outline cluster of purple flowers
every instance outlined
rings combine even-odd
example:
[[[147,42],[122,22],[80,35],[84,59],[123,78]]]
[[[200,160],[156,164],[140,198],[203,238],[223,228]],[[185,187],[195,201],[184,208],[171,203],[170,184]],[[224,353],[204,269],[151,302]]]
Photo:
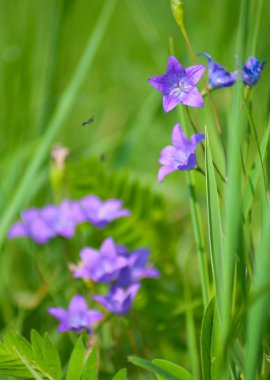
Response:
[[[170,56],[168,60],[167,69],[165,74],[152,77],[148,79],[150,84],[163,94],[163,108],[166,113],[176,107],[180,103],[186,106],[197,107],[204,107],[203,99],[201,94],[195,86],[205,72],[205,66],[201,65],[194,65],[185,69],[174,56]],[[172,134],[172,145],[165,147],[161,152],[159,162],[163,166],[159,169],[158,178],[160,183],[166,175],[172,172],[177,171],[189,170],[195,168],[197,164],[196,154],[195,151],[198,143],[205,138],[204,134],[193,134],[189,141],[184,134],[179,123],[174,126]],[[260,63],[259,59],[251,56],[240,70],[229,73],[219,62],[214,62],[210,55],[206,53],[200,53],[208,59],[208,69],[209,89],[217,89],[232,86],[240,76],[245,85],[251,87],[255,85],[259,79],[262,70],[266,62]]]
[[[59,206],[53,205],[48,205],[42,208],[31,208],[22,212],[21,217],[21,221],[15,223],[10,229],[8,233],[8,238],[26,237],[30,238],[39,244],[47,243],[50,239],[56,236],[61,236],[68,239],[73,237],[75,232],[76,227],[78,223],[88,222],[98,228],[102,228],[112,221],[118,218],[131,215],[129,210],[122,208],[123,202],[117,199],[111,199],[103,202],[97,196],[89,195],[78,201],[72,200],[64,200]]]
[[[125,246],[116,244],[112,238],[107,238],[102,244],[99,250],[86,247],[80,251],[81,260],[73,274],[73,278],[81,278],[99,283],[106,283],[110,286],[107,295],[95,295],[91,297],[111,312],[118,315],[126,315],[129,311],[136,295],[141,285],[140,281],[145,277],[156,278],[160,276],[158,270],[148,266],[149,250],[144,248],[129,252]],[[117,199],[111,199],[103,202],[97,196],[89,195],[78,201],[70,200],[64,200],[59,206],[49,205],[42,208],[31,208],[21,213],[22,220],[14,224],[10,229],[8,234],[9,238],[22,237],[26,236],[40,244],[44,244],[57,235],[70,239],[74,234],[78,223],[88,222],[98,228],[102,228],[115,219],[130,215],[130,210],[122,208],[123,202]],[[78,294],[71,299],[68,309],[57,307],[48,308],[48,312],[60,322],[58,329],[59,333],[69,330],[79,332],[86,328],[88,333],[92,333],[91,326],[102,319],[103,315],[97,310],[88,309],[86,301],[82,295]]]
[[[109,289],[107,295],[95,295],[91,298],[98,302],[110,312],[122,316],[128,313],[132,305],[134,299],[141,285],[140,281],[144,278],[155,278],[159,277],[158,269],[148,266],[149,251],[145,248],[129,252],[125,246],[116,244],[112,238],[107,238],[102,244],[99,251],[95,249],[86,247],[82,249],[80,253],[81,261],[74,271],[73,278],[81,278],[99,283],[105,283],[109,285]],[[62,308],[49,308],[48,312],[59,320],[60,324],[58,330],[60,333],[69,329],[78,332],[85,328],[91,334],[91,325],[103,318],[102,314],[96,310],[88,310],[86,302],[81,295],[76,295],[71,301],[68,311]]]

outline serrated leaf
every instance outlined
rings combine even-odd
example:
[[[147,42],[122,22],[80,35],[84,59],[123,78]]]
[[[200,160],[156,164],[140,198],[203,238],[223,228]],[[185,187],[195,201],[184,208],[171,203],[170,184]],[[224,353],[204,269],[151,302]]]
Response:
[[[181,367],[177,365],[166,360],[159,359],[155,359],[154,358],[153,363],[157,365],[161,368],[165,370],[171,374],[175,376],[179,379],[184,380],[195,380],[195,379],[188,371]],[[165,378],[159,375],[157,376],[159,380],[164,380]]]
[[[219,201],[216,181],[214,168],[209,141],[208,134],[206,130],[206,141],[205,158],[206,180],[207,209],[208,213],[208,227],[209,233],[210,253],[212,268],[214,279],[216,292],[218,303],[222,302],[221,301],[221,287],[220,283],[221,275],[221,262],[223,254],[223,250],[222,239],[223,241],[221,222]]]
[[[29,371],[32,375],[35,380],[43,380],[43,377],[40,376],[30,364],[26,358],[15,348],[15,350],[17,353],[22,362],[23,362]]]
[[[163,376],[161,377],[165,380],[179,380],[179,377],[176,377],[176,376],[161,368],[157,365],[151,362],[141,358],[133,356],[128,357],[128,359],[130,362],[153,373],[157,376]]]
[[[127,370],[125,369],[121,369],[121,370],[117,372],[115,376],[114,376],[112,380],[126,380],[127,372]]]
[[[61,361],[60,360],[58,352],[55,347],[52,343],[47,333],[44,336],[44,355],[46,363],[46,369],[49,374],[55,379],[53,380],[60,380],[62,375]]]
[[[97,351],[96,347],[93,347],[91,352],[86,362],[83,372],[82,376],[82,380],[90,380],[88,379],[94,380],[98,380],[97,367]]]
[[[82,337],[79,337],[73,350],[71,356],[68,366],[66,378],[66,380],[80,380],[83,369],[84,362],[85,358],[85,349],[82,341]]]
[[[31,330],[31,337],[32,349],[35,361],[39,363],[40,363],[41,368],[46,368],[46,362],[44,356],[44,342],[42,338],[38,333],[37,331],[33,330]]]

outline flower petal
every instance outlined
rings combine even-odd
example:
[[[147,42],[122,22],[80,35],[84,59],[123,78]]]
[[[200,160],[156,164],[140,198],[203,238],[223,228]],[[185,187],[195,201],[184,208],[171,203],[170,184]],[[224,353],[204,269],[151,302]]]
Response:
[[[203,140],[205,139],[205,135],[203,134],[193,134],[190,138],[190,142],[193,146],[195,151],[196,146]]]
[[[186,69],[186,73],[191,84],[194,85],[200,80],[205,71],[206,67],[203,65],[193,65],[195,66],[191,66],[187,68]]]
[[[173,167],[164,166],[160,168],[158,174],[158,181],[161,183],[166,175],[170,174],[171,173],[177,169],[171,168]]]
[[[202,107],[204,106],[204,102],[202,97],[199,91],[196,87],[193,87],[190,91],[185,97],[182,102],[185,105],[195,107]]]
[[[177,59],[176,57],[172,56],[170,56],[168,60],[167,68],[166,72],[167,74],[173,72],[178,72],[176,73],[180,76],[184,76],[185,74],[185,70],[184,68]]]
[[[172,142],[174,147],[181,150],[186,150],[189,144],[189,142],[182,130],[180,124],[181,123],[179,123],[174,126],[172,134]]]
[[[162,75],[154,76],[148,79],[149,83],[155,88],[159,91],[164,94],[166,91],[167,86],[166,81],[167,83],[166,79],[167,75],[165,74],[166,75]]]
[[[164,95],[163,98],[163,108],[165,112],[168,112],[174,108],[180,103],[181,103],[181,99],[178,98],[178,97],[170,95]]]

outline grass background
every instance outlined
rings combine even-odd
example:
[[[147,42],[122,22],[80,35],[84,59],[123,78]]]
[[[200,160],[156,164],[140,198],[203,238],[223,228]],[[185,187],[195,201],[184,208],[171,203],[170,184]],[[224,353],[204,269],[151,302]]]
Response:
[[[68,187],[68,195],[79,197],[92,190],[105,197],[123,194],[126,186],[128,190],[123,197],[131,207],[135,203],[146,208],[145,213],[137,211],[140,235],[145,227],[150,231],[142,240],[152,248],[152,259],[162,272],[161,281],[147,281],[128,321],[115,318],[101,333],[100,340],[103,376],[108,379],[115,370],[126,365],[126,355],[134,354],[148,358],[161,357],[177,362],[189,369],[192,365],[188,351],[189,331],[186,327],[187,310],[194,313],[196,332],[201,324],[202,305],[187,196],[185,177],[180,173],[171,174],[161,186],[157,182],[158,159],[160,150],[170,143],[171,128],[178,120],[177,110],[164,115],[161,105],[161,96],[149,86],[146,78],[165,72],[167,60],[173,45],[175,54],[185,67],[193,64],[187,48],[171,14],[169,1],[163,0],[118,0],[105,32],[100,41],[90,69],[61,126],[52,142],[66,145],[70,149]],[[36,159],[35,149],[42,143],[50,121],[82,55],[106,1],[66,0],[49,0],[45,2],[30,0],[0,0],[0,96],[1,104],[0,121],[1,125],[0,162],[1,183],[0,194],[0,214],[2,220],[11,206],[23,174],[30,163]],[[64,252],[68,260],[74,260],[82,242],[92,242],[98,245],[103,236],[93,235],[84,237],[79,241],[64,242],[57,240],[42,248],[25,241],[3,242],[0,259],[0,329],[2,333],[8,328],[16,329],[28,336],[32,326],[41,332],[49,331],[58,342],[64,360],[75,336],[62,337],[55,333],[55,325],[45,310],[53,303],[69,300],[74,288],[61,293],[71,281],[69,273],[61,270],[67,263],[57,252]],[[186,27],[195,52],[207,52],[232,71],[251,54],[248,50],[242,58],[234,49],[239,15],[240,1],[215,1],[185,2]],[[49,182],[51,165],[49,148],[46,156],[21,199],[21,207],[12,217],[17,219],[22,208],[55,201],[55,193]],[[259,138],[263,135],[269,110],[269,67],[267,62],[253,97],[253,111],[256,116],[256,125]],[[268,34],[269,2],[264,1],[256,55],[269,63],[270,54]],[[223,89],[213,94],[225,136],[231,89]],[[195,173],[204,222],[206,218],[204,177]],[[207,99],[206,107],[197,113],[202,132],[206,123],[211,125],[213,119]],[[247,46],[251,45],[256,8],[253,8],[246,33]],[[55,284],[47,289],[44,296],[39,295],[41,284],[48,284],[51,275],[56,277]],[[144,198],[142,188],[155,194],[153,203],[143,203]],[[120,224],[104,234],[114,233],[126,240]],[[93,125],[82,127],[80,123],[93,116]],[[150,375],[138,371],[135,378],[150,379]],[[36,307],[27,304],[38,292]],[[106,178],[107,188],[101,189],[100,176]],[[113,178],[128,178],[115,181],[119,186],[111,187]],[[134,202],[134,194],[140,194],[139,201]],[[251,149],[249,167],[255,151]],[[96,165],[101,165],[100,171],[94,173]],[[81,284],[76,283],[77,290],[83,291]],[[81,182],[79,177],[86,178],[86,184]],[[39,274],[40,268],[45,268],[45,273]],[[89,156],[98,160],[88,162]],[[129,244],[135,245],[135,237]],[[207,63],[200,57],[200,63]],[[106,161],[100,162],[101,155]]]

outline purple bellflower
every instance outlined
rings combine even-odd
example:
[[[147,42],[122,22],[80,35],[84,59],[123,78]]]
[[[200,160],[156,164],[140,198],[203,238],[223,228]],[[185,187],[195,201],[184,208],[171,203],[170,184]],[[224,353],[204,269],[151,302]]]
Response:
[[[85,278],[91,279],[96,282],[109,282],[113,281],[116,277],[120,269],[127,265],[127,258],[118,255],[117,248],[112,238],[107,238],[101,246],[100,251],[90,248],[85,248],[81,250],[80,254],[82,261],[82,266],[78,267],[74,274],[74,277]]]
[[[235,82],[237,77],[237,71],[233,72],[229,72],[221,65],[217,62],[214,62],[212,58],[209,54],[205,53],[201,53],[197,55],[200,56],[205,56],[208,60],[208,70],[209,88],[219,88],[232,86]]]
[[[95,300],[101,304],[107,309],[111,312],[118,315],[126,315],[129,311],[132,305],[132,303],[141,285],[136,283],[125,289],[113,285],[110,290],[108,294],[105,296],[96,295],[92,297]]]
[[[58,332],[64,332],[70,330],[77,332],[81,332],[85,328],[89,334],[92,333],[91,326],[96,322],[102,319],[103,315],[99,311],[95,310],[88,310],[86,302],[82,295],[75,295],[72,299],[69,306],[67,310],[63,308],[55,307],[48,309],[48,312],[60,322],[58,329]]]
[[[121,287],[127,287],[134,283],[138,282],[144,278],[158,278],[160,274],[156,268],[146,266],[148,262],[149,256],[149,250],[141,248],[129,254],[129,256],[125,255],[127,258],[127,265],[120,270],[116,279],[116,284]]]
[[[130,215],[130,211],[127,209],[122,209],[123,202],[119,200],[115,199],[111,199],[103,202],[97,196],[89,195],[81,200],[80,203],[83,212],[85,216],[85,220],[91,223],[98,228],[102,228],[115,219]]]
[[[201,94],[195,86],[202,76],[205,70],[205,66],[199,65],[191,66],[185,69],[174,56],[169,56],[166,74],[152,77],[148,79],[150,84],[163,94],[163,108],[166,113],[181,103],[188,106],[195,107],[203,107],[204,103]]]
[[[64,200],[59,206],[49,205],[42,208],[31,208],[21,213],[22,221],[20,222],[16,222],[10,229],[8,233],[9,238],[23,237],[27,236],[39,244],[43,244],[47,242],[52,238],[58,235],[67,238],[73,237],[75,230],[77,224],[83,221],[84,216],[77,201]]]
[[[172,134],[172,146],[168,146],[164,148],[161,152],[159,161],[163,166],[159,170],[158,177],[158,181],[162,182],[163,178],[170,173],[175,171],[180,170],[180,171],[193,169],[196,165],[197,161],[195,152],[197,144],[198,144],[205,138],[205,134],[193,134],[188,141],[187,137],[184,134],[179,123],[174,126]]]
[[[245,85],[251,87],[255,85],[258,81],[260,77],[262,69],[263,69],[266,62],[267,61],[264,61],[260,63],[259,59],[252,56],[250,56],[247,61],[243,66],[242,73],[242,79]]]

